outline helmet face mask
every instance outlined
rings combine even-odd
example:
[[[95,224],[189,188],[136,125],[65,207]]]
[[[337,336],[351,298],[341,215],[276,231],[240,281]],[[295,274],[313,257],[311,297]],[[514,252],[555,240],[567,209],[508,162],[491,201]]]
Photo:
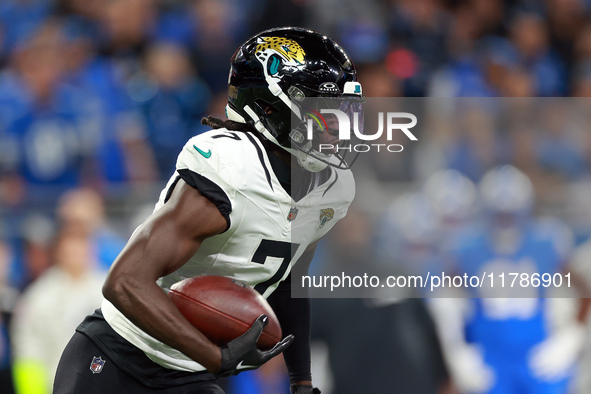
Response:
[[[301,119],[297,119],[294,114],[292,118],[292,129],[290,135],[292,147],[326,164],[341,169],[346,169],[353,165],[358,153],[352,149],[351,144],[353,137],[351,127],[354,121],[356,132],[363,133],[363,110],[361,98],[348,98],[342,97],[317,98],[305,100],[300,110],[302,114]],[[347,137],[341,136],[339,117],[330,111],[337,111],[345,115],[350,125],[349,129],[345,128]]]
[[[347,97],[361,101],[361,87],[356,81],[356,73],[352,62],[343,49],[330,38],[309,30],[297,28],[278,28],[265,31],[254,36],[241,46],[232,57],[229,79],[227,115],[230,120],[251,124],[263,136],[295,156],[300,166],[310,171],[320,171],[329,165],[339,168],[348,168],[351,163],[347,163],[338,151],[319,151],[318,146],[322,139],[322,134],[331,133],[328,129],[314,131],[314,138],[310,140],[306,131],[308,122],[307,109],[301,104],[305,99],[326,97],[343,99]],[[316,110],[322,104],[316,103]]]

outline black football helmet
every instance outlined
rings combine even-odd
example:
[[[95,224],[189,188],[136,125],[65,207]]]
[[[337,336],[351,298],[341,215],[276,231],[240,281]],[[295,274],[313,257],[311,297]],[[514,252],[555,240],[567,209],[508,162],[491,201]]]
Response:
[[[310,139],[305,138],[306,111],[301,102],[308,98],[336,98],[342,102],[360,102],[362,98],[361,86],[356,80],[356,71],[352,61],[342,48],[333,40],[319,33],[306,29],[289,27],[265,30],[249,39],[232,55],[228,92],[229,101],[225,111],[228,119],[238,122],[250,124],[268,140],[286,150],[296,157],[299,164],[308,171],[318,172],[329,165],[339,168],[349,168],[349,164],[345,161],[345,155],[338,151],[329,154],[321,153]]]

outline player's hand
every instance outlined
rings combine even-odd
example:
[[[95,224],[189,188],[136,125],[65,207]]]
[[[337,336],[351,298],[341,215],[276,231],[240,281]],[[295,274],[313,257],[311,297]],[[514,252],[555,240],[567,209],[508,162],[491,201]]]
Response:
[[[477,346],[469,344],[457,346],[454,352],[450,355],[448,360],[451,374],[455,384],[461,392],[476,393],[483,393],[488,391],[493,387],[495,380],[495,374],[491,367],[486,364],[481,351]]]
[[[227,344],[221,348],[222,360],[221,367],[215,373],[216,376],[230,376],[246,370],[255,369],[259,367],[269,360],[282,352],[290,345],[294,338],[293,335],[289,335],[281,341],[276,344],[273,348],[267,351],[262,351],[257,348],[257,342],[264,328],[268,323],[268,317],[265,315],[261,315],[247,332]]]
[[[321,394],[321,391],[317,388],[316,388],[311,385],[307,385],[293,384],[290,386],[290,390],[291,394]]]
[[[532,349],[529,358],[529,366],[533,374],[540,379],[547,382],[554,382],[559,381],[567,377],[571,372],[577,361],[579,355],[582,350],[585,338],[585,327],[577,323],[562,329],[539,344]]]

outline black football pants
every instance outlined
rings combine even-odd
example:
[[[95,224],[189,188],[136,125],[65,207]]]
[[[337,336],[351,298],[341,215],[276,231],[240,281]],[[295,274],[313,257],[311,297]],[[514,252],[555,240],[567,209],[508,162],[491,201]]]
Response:
[[[94,344],[86,335],[76,332],[65,349],[59,363],[54,383],[53,394],[138,394],[142,393],[177,394],[193,393],[200,394],[224,394],[224,391],[213,381],[195,382],[168,388],[149,388],[136,379],[123,371]],[[94,360],[99,357],[104,361],[103,367],[95,365],[95,373],[91,368]]]

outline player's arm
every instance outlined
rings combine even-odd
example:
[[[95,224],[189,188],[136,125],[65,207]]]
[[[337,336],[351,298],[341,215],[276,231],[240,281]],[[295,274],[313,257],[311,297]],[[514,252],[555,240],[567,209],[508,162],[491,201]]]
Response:
[[[310,352],[310,298],[291,298],[291,275],[305,275],[314,255],[317,243],[310,245],[298,261],[289,277],[281,283],[268,299],[276,314],[281,324],[283,333],[295,335],[292,346],[285,350],[283,354],[289,374],[292,392],[299,393],[312,393],[311,363]]]
[[[228,223],[215,205],[195,189],[180,180],[171,195],[169,201],[140,226],[116,260],[108,276],[103,289],[104,296],[135,324],[153,337],[175,348],[202,365],[209,371],[220,375],[236,373],[235,367],[243,362],[250,368],[256,368],[283,351],[291,342],[293,337],[287,336],[271,350],[261,351],[256,347],[256,343],[267,321],[267,317],[261,316],[246,333],[220,348],[214,344],[188,322],[156,283],[156,279],[175,271],[187,262],[206,238],[220,233],[226,229]]]
[[[156,283],[157,279],[173,272],[185,264],[198,249],[204,239],[226,230],[227,222],[214,204],[180,179],[168,201],[136,230],[110,270],[103,288],[103,294],[110,302],[136,325],[155,338],[179,350],[205,367],[212,372],[218,370],[222,362],[220,348],[214,344],[188,322]]]
[[[530,350],[529,366],[534,376],[543,381],[557,381],[569,376],[577,363],[586,343],[587,321],[591,299],[588,298],[590,289],[588,282],[580,272],[580,263],[576,254],[571,260],[571,255],[564,253],[568,258],[565,263],[561,264],[561,273],[565,278],[567,274],[569,278],[568,287],[573,286],[579,294],[577,316],[565,316],[558,312],[564,310],[564,302],[568,303],[569,299],[557,298],[548,299],[546,304],[548,324],[552,328],[548,337]],[[588,260],[582,262],[585,266]]]

